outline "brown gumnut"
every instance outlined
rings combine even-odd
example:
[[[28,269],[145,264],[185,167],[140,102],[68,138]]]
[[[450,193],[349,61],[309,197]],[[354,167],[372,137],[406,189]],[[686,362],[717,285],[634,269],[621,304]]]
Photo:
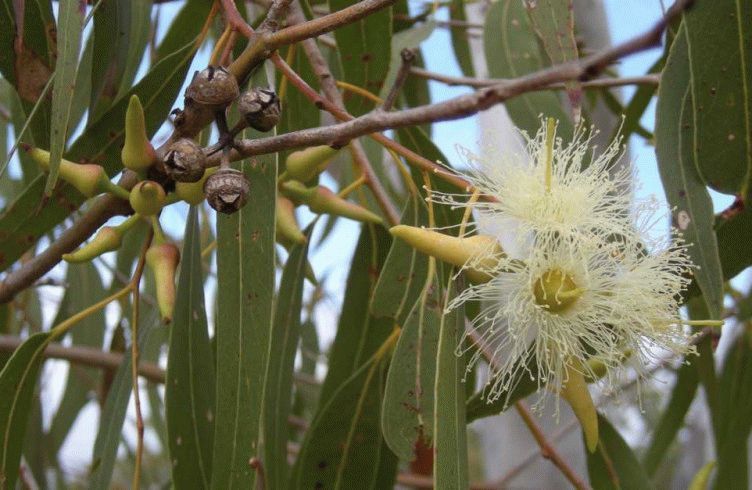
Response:
[[[279,122],[281,113],[281,107],[279,98],[273,90],[264,88],[254,88],[243,93],[240,98],[238,104],[238,110],[250,126],[259,131],[266,132],[272,129]]]
[[[203,151],[193,140],[186,138],[181,138],[171,145],[163,160],[165,170],[172,179],[178,182],[196,182],[200,180],[204,174],[206,157]]]
[[[244,174],[241,171],[230,168],[220,168],[217,172],[211,175],[207,180],[204,186],[204,191],[207,200],[213,209],[224,214],[231,214],[237,211],[244,206],[247,201],[250,190],[250,185]]]

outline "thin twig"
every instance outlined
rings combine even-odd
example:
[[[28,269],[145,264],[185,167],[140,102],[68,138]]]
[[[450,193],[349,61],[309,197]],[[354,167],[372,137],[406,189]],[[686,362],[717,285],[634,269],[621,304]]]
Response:
[[[467,86],[477,88],[482,88],[497,85],[510,83],[514,79],[485,79],[469,77],[449,76],[434,72],[418,67],[411,67],[410,74],[426,79],[441,82],[450,86]],[[581,83],[582,88],[605,88],[647,84],[650,85],[656,85],[660,83],[661,74],[650,74],[641,76],[614,78],[600,78]],[[564,90],[567,88],[565,83],[557,83],[535,89],[537,90]]]
[[[152,237],[151,232],[144,242],[134,274],[130,284],[132,291],[131,342],[131,366],[132,384],[136,416],[137,442],[132,486],[137,490],[140,488],[141,472],[143,449],[144,425],[141,408],[138,371],[139,359],[138,338],[139,332],[138,328],[139,316],[140,284],[145,265],[146,254],[151,242]]]
[[[400,52],[401,64],[394,82],[389,92],[385,98],[382,106],[382,110],[387,111],[391,110],[398,96],[400,91],[410,72],[410,69],[416,58],[416,51],[406,48]]]
[[[574,471],[555,449],[553,445],[549,442],[542,430],[535,420],[531,412],[521,400],[514,404],[517,411],[530,431],[540,448],[541,454],[544,458],[549,459],[562,473],[573,486],[579,490],[590,489],[589,485],[578,475]]]

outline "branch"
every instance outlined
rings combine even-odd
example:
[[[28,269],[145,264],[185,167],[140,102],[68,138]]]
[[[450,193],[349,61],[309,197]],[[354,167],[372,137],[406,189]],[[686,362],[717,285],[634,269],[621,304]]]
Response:
[[[352,116],[327,100],[322,98],[301,79],[278,57],[271,58],[290,81],[318,106],[326,110],[345,122],[331,126],[307,129],[274,137],[251,140],[241,140],[231,158],[236,159],[288,149],[339,142],[365,135],[369,135],[384,145],[396,151],[420,169],[437,174],[445,180],[458,187],[471,190],[467,181],[451,173],[378,133],[381,131],[432,122],[454,120],[470,116],[521,94],[571,80],[587,81],[596,76],[612,63],[624,57],[659,45],[664,28],[691,4],[691,0],[678,0],[667,12],[665,17],[644,33],[626,42],[582,59],[547,68],[522,77],[480,89],[474,93],[461,96],[439,103],[393,112],[374,111],[358,118]],[[209,164],[216,166],[219,160],[214,156]]]
[[[510,83],[513,79],[485,79],[469,77],[461,77],[449,76],[434,72],[429,71],[418,67],[412,67],[410,73],[421,78],[441,82],[447,85],[454,86],[468,86],[478,88],[482,88],[501,84]],[[660,83],[661,74],[650,74],[641,76],[616,78],[604,78],[587,81],[582,83],[580,87],[587,88],[606,88],[630,85],[646,84],[657,85]],[[564,90],[568,87],[563,82],[541,87],[535,90]]]
[[[62,232],[59,237],[44,250],[23,264],[20,268],[8,273],[4,280],[0,285],[0,305],[12,300],[16,294],[34,283],[62,260],[62,255],[75,249],[97,230],[104,223],[114,216],[131,214],[132,210],[126,201],[108,194],[99,197],[89,210],[69,228]],[[127,171],[119,184],[128,190],[137,182],[136,174]]]

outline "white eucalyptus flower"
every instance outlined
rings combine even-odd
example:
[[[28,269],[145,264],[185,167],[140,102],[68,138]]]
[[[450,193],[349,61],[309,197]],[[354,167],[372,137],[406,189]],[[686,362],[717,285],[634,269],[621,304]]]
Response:
[[[619,138],[599,155],[588,156],[592,139],[579,130],[570,144],[555,139],[555,123],[551,119],[527,144],[529,156],[512,155],[490,163],[467,153],[472,168],[468,178],[481,198],[468,200],[466,195],[433,193],[429,199],[475,212],[479,233],[493,234],[503,249],[488,247],[473,254],[463,267],[490,279],[467,288],[446,307],[448,311],[470,300],[481,300],[482,310],[468,328],[457,354],[475,348],[470,367],[483,356],[490,360],[491,377],[485,393],[489,402],[510,393],[525,375],[559,394],[573,372],[598,379],[588,361],[596,359],[606,370],[606,380],[614,382],[618,367],[629,354],[641,375],[651,359],[665,350],[680,356],[692,352],[691,339],[679,314],[680,296],[689,283],[693,266],[678,233],[655,238],[663,216],[655,200],[635,205],[631,196],[632,174],[626,167],[614,168],[622,152]],[[513,253],[501,235],[511,232],[515,235]],[[547,390],[539,391],[544,399]]]
[[[527,142],[526,153],[505,153],[488,157],[478,156],[463,148],[457,149],[469,165],[468,179],[481,196],[473,208],[479,228],[486,233],[498,234],[513,230],[517,243],[504,243],[510,251],[528,243],[535,235],[553,233],[545,236],[565,236],[599,234],[618,234],[631,227],[630,218],[632,176],[628,167],[616,165],[623,152],[620,137],[598,155],[591,144],[596,132],[578,129],[570,143],[555,137],[556,125],[544,124],[533,139],[522,133]],[[457,206],[463,206],[467,196],[463,194],[448,194],[434,191],[430,198],[435,202]]]

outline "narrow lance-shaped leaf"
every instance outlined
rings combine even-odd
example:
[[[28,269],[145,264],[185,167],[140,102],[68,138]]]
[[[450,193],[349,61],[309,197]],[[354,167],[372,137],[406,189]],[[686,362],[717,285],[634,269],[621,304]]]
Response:
[[[217,215],[218,299],[218,310],[216,334],[217,358],[217,402],[213,460],[212,489],[252,488],[256,472],[247,464],[250,459],[259,455],[260,423],[272,325],[272,309],[275,275],[275,217],[277,158],[275,154],[250,162],[242,162],[242,169],[254,187],[246,205],[234,215]]]
[[[204,296],[199,230],[196,207],[191,207],[186,225],[173,322],[170,327],[169,348],[165,390],[165,407],[167,420],[168,440],[173,484],[178,488],[187,488],[198,485],[202,488],[208,488],[211,481],[214,427],[215,379],[213,355],[209,338]]]
[[[308,245],[312,230],[308,230],[306,243],[297,245],[292,248],[282,275],[277,302],[273,330],[270,343],[270,352],[274,353],[270,358],[268,365],[264,399],[264,444],[266,484],[269,488],[284,488],[288,476],[287,455],[287,447],[289,431],[288,420],[291,411],[294,363],[300,337],[303,288],[306,270]]]
[[[702,292],[712,318],[718,318],[722,309],[723,281],[716,237],[713,229],[714,221],[712,202],[706,188],[697,172],[697,155],[694,150],[695,126],[697,122],[692,111],[692,95],[689,89],[689,67],[686,30],[683,23],[668,56],[659,90],[656,117],[656,151],[661,177],[668,201],[674,209],[674,221],[689,244],[688,253],[697,267],[694,271],[694,277]]]
[[[438,348],[436,356],[436,364],[434,419],[434,481],[437,488],[450,488],[459,490],[468,488],[468,457],[465,412],[465,388],[460,381],[465,372],[463,357],[455,355],[465,327],[465,316],[463,307],[442,315],[439,327]],[[450,284],[441,303],[445,306],[449,301],[456,286]]]
[[[50,196],[57,182],[60,162],[67,142],[69,120],[75,88],[83,23],[83,4],[78,0],[61,0],[59,4],[58,29],[57,28],[58,53],[55,78],[53,87],[52,102],[49,173],[44,191],[46,196]]]

